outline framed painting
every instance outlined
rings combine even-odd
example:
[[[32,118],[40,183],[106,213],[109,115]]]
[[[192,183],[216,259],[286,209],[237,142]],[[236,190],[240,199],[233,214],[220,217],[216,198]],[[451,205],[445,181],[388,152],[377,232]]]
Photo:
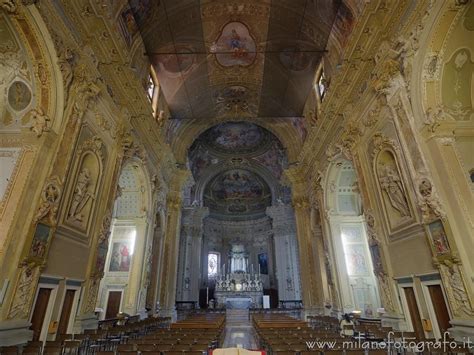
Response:
[[[42,223],[38,223],[36,226],[34,235],[30,251],[29,256],[33,258],[43,259],[46,255],[48,245],[52,230],[52,227]]]
[[[267,253],[262,253],[258,254],[258,260],[260,273],[263,274],[268,275],[268,257]]]
[[[446,231],[442,221],[439,219],[427,225],[427,229],[431,246],[436,256],[440,256],[450,254],[451,250],[450,248]]]
[[[114,242],[112,246],[112,251],[109,266],[109,272],[129,272],[131,263],[131,241],[120,241],[118,242]]]
[[[369,246],[371,256],[374,269],[378,271],[383,269],[382,258],[381,259],[380,249],[378,244],[374,244]]]

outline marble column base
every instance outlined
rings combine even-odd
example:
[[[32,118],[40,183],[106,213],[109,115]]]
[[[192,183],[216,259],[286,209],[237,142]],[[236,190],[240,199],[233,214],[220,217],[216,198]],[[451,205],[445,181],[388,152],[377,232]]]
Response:
[[[466,320],[454,319],[450,321],[452,327],[448,329],[450,334],[455,340],[460,341],[464,341],[469,338],[474,344],[474,319]]]
[[[174,309],[163,309],[159,310],[158,315],[161,317],[171,317],[171,322],[176,322],[178,317],[177,312],[177,310],[173,308]]]
[[[97,329],[98,325],[98,319],[96,314],[92,313],[88,314],[82,315],[77,316],[75,320],[73,330],[74,328],[74,333],[81,333],[86,329]]]
[[[406,321],[404,317],[404,316],[398,314],[392,313],[384,313],[381,317],[382,322],[382,326],[387,327],[391,327],[396,330],[406,330]]]
[[[31,325],[30,321],[24,320],[9,320],[5,321],[0,321],[0,346],[8,346],[24,344],[33,339],[33,331],[29,329]]]

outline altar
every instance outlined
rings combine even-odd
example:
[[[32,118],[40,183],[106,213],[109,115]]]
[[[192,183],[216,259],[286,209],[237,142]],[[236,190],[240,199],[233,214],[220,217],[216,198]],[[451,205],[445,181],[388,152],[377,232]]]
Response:
[[[254,270],[252,265],[249,271],[248,262],[248,256],[242,245],[234,245],[229,255],[230,264],[229,266],[230,272],[226,273],[225,265],[224,264],[216,278],[214,295],[217,308],[241,309],[256,308],[262,308],[263,298],[263,285],[259,269],[257,274]]]

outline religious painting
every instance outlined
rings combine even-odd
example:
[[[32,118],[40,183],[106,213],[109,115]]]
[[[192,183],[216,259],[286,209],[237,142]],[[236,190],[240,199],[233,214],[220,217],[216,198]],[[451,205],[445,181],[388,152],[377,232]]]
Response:
[[[153,61],[158,78],[163,87],[166,78],[181,79],[183,75],[188,75],[196,66],[196,56],[192,47],[181,45],[176,45],[168,48],[163,46],[162,51],[172,53],[170,54],[155,54]],[[182,85],[182,82],[177,82],[176,85]]]
[[[220,35],[215,44],[215,53],[218,63],[225,67],[238,66],[248,66],[252,64],[256,56],[256,45],[254,40],[251,36],[248,27],[240,22],[230,22],[224,26]]]
[[[369,247],[372,259],[373,266],[376,271],[382,270],[383,267],[381,255],[380,253],[380,249],[378,244],[374,244]]]
[[[345,259],[346,263],[347,271],[350,276],[361,275],[366,275],[369,273],[364,246],[361,244],[349,244],[344,246]]]
[[[268,254],[266,253],[259,253],[258,255],[258,259],[259,271],[261,274],[268,275]]]
[[[244,170],[234,169],[236,170],[231,170],[225,173],[218,179],[217,183],[214,187],[214,193],[216,197],[223,199],[229,199],[256,198],[261,197],[263,193],[263,189],[262,185],[251,173]]]
[[[214,177],[207,186],[204,193],[204,205],[219,214],[232,214],[236,216],[245,213],[264,212],[266,208],[271,204],[271,192],[267,184],[258,176],[254,173],[243,169],[231,169],[223,172]]]
[[[472,87],[474,64],[471,53],[468,48],[462,48],[455,52],[449,62],[446,63],[443,70],[442,87],[442,100],[443,104],[456,120],[469,120],[472,115],[473,117]]]
[[[32,98],[31,90],[24,82],[20,81],[14,81],[10,86],[8,90],[8,102],[11,107],[16,111],[21,111],[27,108]]]
[[[293,126],[296,130],[301,139],[302,143],[303,142],[305,141],[307,136],[306,119],[303,117],[295,117],[291,119],[291,122]]]
[[[99,245],[96,259],[95,274],[99,274],[103,272],[105,268],[106,259],[108,250],[108,246],[106,245]]]
[[[220,160],[219,158],[215,157],[209,153],[209,150],[199,145],[197,147],[193,146],[190,150],[190,155],[189,153],[190,158],[191,170],[193,174],[193,177],[197,180],[208,167],[212,165],[217,164]]]
[[[343,2],[342,2],[340,6],[335,20],[334,27],[336,30],[336,34],[342,48],[344,48],[347,43],[349,36],[353,29],[355,23],[355,19],[349,7]]]
[[[281,177],[283,170],[287,165],[287,162],[284,149],[278,144],[276,142],[272,147],[263,154],[254,158],[258,162],[263,165],[272,172],[272,173],[278,180]]]
[[[110,262],[109,267],[109,272],[129,272],[131,263],[131,241],[121,241],[119,242],[114,242],[112,246],[112,250]]]
[[[220,124],[208,130],[204,135],[204,140],[213,148],[225,153],[240,153],[251,152],[257,149],[269,140],[264,130],[260,126],[245,122],[229,122],[227,123]]]
[[[134,14],[132,10],[129,6],[126,6],[121,12],[118,20],[118,24],[120,31],[126,42],[129,47],[132,42],[134,35],[138,32],[138,28],[134,18]]]
[[[45,257],[46,251],[52,228],[46,224],[38,223],[36,227],[31,247],[29,256],[32,257],[41,259]]]
[[[428,225],[428,229],[431,243],[435,252],[438,256],[450,253],[450,249],[445,229],[441,220],[436,220]]]
[[[142,24],[142,23],[151,12],[151,9],[152,1],[155,1],[157,3],[156,6],[159,6],[159,0],[129,0],[129,5],[131,9],[138,24]]]

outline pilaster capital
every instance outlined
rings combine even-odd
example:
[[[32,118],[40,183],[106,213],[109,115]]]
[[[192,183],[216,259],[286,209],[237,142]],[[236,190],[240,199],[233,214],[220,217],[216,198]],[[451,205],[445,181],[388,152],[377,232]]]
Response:
[[[310,208],[311,204],[309,198],[306,196],[298,196],[293,198],[293,206],[296,211],[301,210],[306,210]]]

